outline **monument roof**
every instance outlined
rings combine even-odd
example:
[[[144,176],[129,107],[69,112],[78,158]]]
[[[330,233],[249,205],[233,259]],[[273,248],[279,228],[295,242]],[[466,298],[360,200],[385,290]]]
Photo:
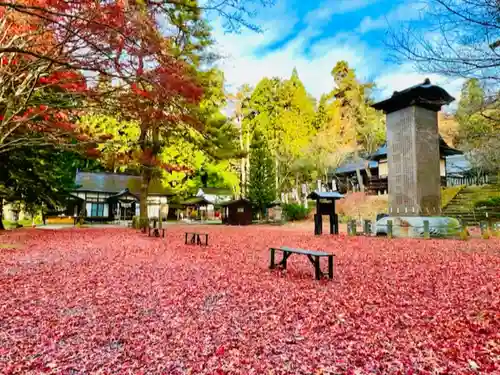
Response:
[[[334,200],[343,198],[345,196],[335,191],[333,192],[326,192],[312,191],[308,196],[309,199],[330,199]]]
[[[393,95],[389,98],[372,105],[373,108],[384,111],[384,113],[391,113],[410,106],[418,106],[435,111],[439,111],[443,105],[447,105],[456,99],[440,86],[432,85],[428,77],[423,83],[413,86],[401,91],[394,91]]]

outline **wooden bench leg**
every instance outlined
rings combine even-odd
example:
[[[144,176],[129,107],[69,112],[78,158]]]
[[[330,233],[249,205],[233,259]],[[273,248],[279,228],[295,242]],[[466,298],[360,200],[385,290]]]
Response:
[[[191,244],[195,244],[196,242],[196,234],[192,234],[190,242]]]
[[[277,265],[282,266],[286,271],[287,265],[287,259],[293,254],[289,252],[283,252],[283,256],[282,261]]]
[[[185,244],[189,243],[188,242],[188,233],[185,233]]]
[[[333,255],[329,255],[328,258],[328,275],[330,279],[333,279]]]
[[[270,267],[268,268],[273,269],[275,268],[275,249],[272,249],[271,247],[270,252]]]
[[[320,267],[320,257],[316,256],[314,258],[315,276],[316,280],[320,280],[321,279],[321,275],[322,273]]]

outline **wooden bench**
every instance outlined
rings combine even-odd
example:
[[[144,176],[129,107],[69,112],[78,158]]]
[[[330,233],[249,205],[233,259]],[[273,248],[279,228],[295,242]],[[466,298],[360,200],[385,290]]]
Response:
[[[148,236],[151,237],[152,235],[151,233],[153,229],[153,236],[156,237],[160,237],[160,229],[161,231],[161,237],[165,238],[165,229],[155,228],[148,227]]]
[[[185,244],[189,244],[187,243],[208,246],[208,235],[207,233],[187,232],[185,234]],[[205,242],[204,244],[201,240],[202,235],[203,236],[204,236]],[[190,236],[189,242],[188,240],[188,236]]]
[[[324,276],[328,276],[331,280],[333,277],[333,254],[320,251],[307,250],[301,249],[297,249],[286,247],[281,247],[279,248],[270,248],[270,270],[279,267],[286,268],[288,258],[293,254],[299,254],[306,255],[311,263],[313,264],[315,271],[315,277],[318,281]],[[321,272],[320,261],[320,257],[328,257],[328,273]],[[280,263],[275,264],[275,254],[277,250],[283,252],[283,257]]]

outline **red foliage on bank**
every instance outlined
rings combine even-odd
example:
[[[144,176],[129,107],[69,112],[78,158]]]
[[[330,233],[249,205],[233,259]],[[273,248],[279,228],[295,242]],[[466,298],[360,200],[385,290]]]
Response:
[[[182,226],[168,227],[166,239],[150,238],[133,230],[75,229],[60,231],[26,230],[0,236],[1,243],[18,243],[22,248],[0,249],[0,369],[3,374],[80,373],[163,374],[268,374],[272,370],[274,374],[445,374],[499,373],[500,295],[499,275],[500,267],[500,241],[401,240],[355,237],[313,236],[309,233],[259,226],[240,228],[216,227],[195,228],[210,233],[210,247],[184,246]],[[268,247],[282,245],[330,251],[336,254],[334,280],[316,282],[307,258],[294,255],[289,260],[287,273],[268,271]]]

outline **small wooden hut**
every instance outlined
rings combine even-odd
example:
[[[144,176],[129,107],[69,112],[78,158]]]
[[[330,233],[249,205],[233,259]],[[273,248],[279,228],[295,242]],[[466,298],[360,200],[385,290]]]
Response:
[[[226,202],[219,204],[222,208],[222,220],[223,224],[232,225],[248,225],[252,224],[252,207],[250,201],[242,199],[235,200]]]

